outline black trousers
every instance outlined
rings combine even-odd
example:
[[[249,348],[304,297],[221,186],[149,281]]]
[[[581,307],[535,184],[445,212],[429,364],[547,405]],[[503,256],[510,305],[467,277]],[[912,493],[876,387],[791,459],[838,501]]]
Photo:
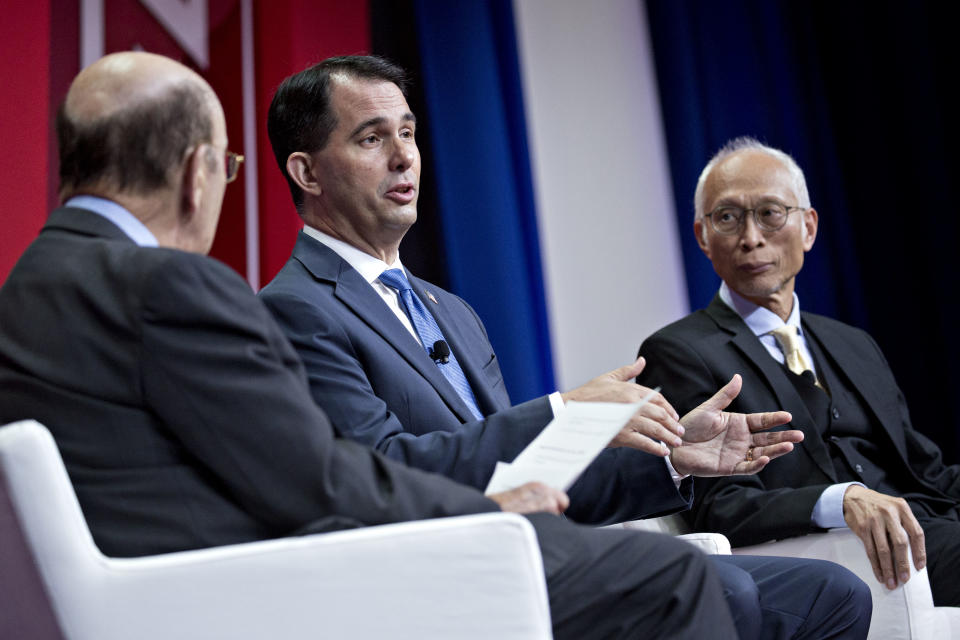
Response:
[[[725,601],[722,588],[707,556],[688,543],[664,535],[637,531],[595,529],[574,524],[561,518],[545,514],[532,514],[527,516],[536,529],[543,558],[549,597],[554,636],[558,640],[568,639],[689,638],[734,639],[738,637]]]
[[[836,563],[802,558],[728,555],[724,556],[710,556],[724,589],[725,596],[741,640],[783,640],[866,639],[872,613],[872,603],[869,587],[851,572]]]
[[[603,530],[580,526],[546,513],[527,516],[537,530],[547,581],[555,639],[697,638],[755,640],[866,638],[872,609],[868,587],[852,573],[833,563],[814,560],[740,556],[707,556],[685,541],[661,534],[632,530]]]

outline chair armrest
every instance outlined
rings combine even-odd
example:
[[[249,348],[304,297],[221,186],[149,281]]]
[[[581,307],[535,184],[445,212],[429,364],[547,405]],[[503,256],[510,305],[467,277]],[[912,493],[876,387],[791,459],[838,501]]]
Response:
[[[893,590],[889,590],[876,579],[860,539],[850,529],[834,529],[824,533],[818,533],[734,549],[733,554],[803,557],[833,561],[847,568],[863,580],[870,588],[873,601],[873,617],[868,638],[901,639],[929,639],[949,637],[946,627],[947,620],[946,615],[940,615],[940,608],[934,607],[926,568],[917,572],[910,558],[911,579]]]
[[[700,533],[682,534],[677,537],[697,546],[705,553],[713,555],[732,555],[731,547],[727,538],[723,534],[702,532]]]
[[[74,584],[58,591],[55,605],[71,639],[172,638],[271,638],[366,637],[551,638],[551,626],[541,558],[532,524],[518,515],[495,513],[414,522],[133,559],[103,559],[101,575],[86,576],[87,585]]]
[[[639,530],[660,533],[677,537],[695,545],[707,554],[722,555],[731,555],[730,543],[724,535],[717,533],[686,533],[690,530],[680,515],[670,515],[661,517],[630,521],[608,526],[612,528],[617,528]]]

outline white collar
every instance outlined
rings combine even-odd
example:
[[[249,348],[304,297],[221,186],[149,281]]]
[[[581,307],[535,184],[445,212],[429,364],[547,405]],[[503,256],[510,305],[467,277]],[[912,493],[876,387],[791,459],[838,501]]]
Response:
[[[389,265],[380,259],[370,255],[343,241],[333,237],[308,225],[304,225],[303,232],[335,252],[362,276],[368,283],[373,284],[385,270],[395,268],[404,269],[399,257],[399,255],[393,265]]]
[[[67,200],[63,206],[81,208],[95,213],[105,218],[121,229],[129,238],[139,246],[158,247],[158,242],[155,236],[143,223],[124,207],[110,200],[100,197],[88,195],[78,195]]]
[[[794,325],[802,336],[802,329],[800,321],[800,306],[797,294],[793,292],[793,307],[786,323],[775,313],[744,298],[728,287],[727,282],[722,282],[719,293],[721,300],[729,307],[737,313],[756,336],[764,335],[785,325]]]

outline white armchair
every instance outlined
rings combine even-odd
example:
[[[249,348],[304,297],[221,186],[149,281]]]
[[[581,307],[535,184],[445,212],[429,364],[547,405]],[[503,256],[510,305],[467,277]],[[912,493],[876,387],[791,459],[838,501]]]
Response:
[[[848,529],[836,529],[825,533],[819,533],[746,547],[733,548],[733,554],[803,557],[833,561],[846,567],[858,576],[870,587],[873,600],[873,612],[868,640],[960,640],[960,607],[934,607],[926,569],[917,572],[911,563],[911,579],[890,592],[876,580],[859,538]],[[681,516],[667,517],[624,523],[624,527],[669,533],[676,535],[690,530]]]
[[[74,640],[260,638],[551,638],[551,625],[541,558],[532,526],[521,516],[497,513],[404,523],[333,533],[258,542],[134,559],[114,559],[103,556],[94,544],[53,439],[45,427],[31,420],[0,427],[0,479],[6,483],[12,504],[65,637]]]

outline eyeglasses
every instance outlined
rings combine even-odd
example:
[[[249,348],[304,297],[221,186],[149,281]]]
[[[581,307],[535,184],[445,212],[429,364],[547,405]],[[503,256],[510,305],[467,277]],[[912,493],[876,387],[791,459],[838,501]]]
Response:
[[[722,206],[705,215],[710,218],[713,229],[720,235],[731,235],[738,234],[744,226],[746,213],[751,211],[755,223],[763,231],[774,232],[783,228],[787,222],[789,214],[795,210],[805,210],[804,207],[784,205],[776,202],[767,202],[750,209],[732,206]]]
[[[226,181],[228,184],[234,181],[238,175],[240,165],[244,160],[244,156],[228,150],[225,150]]]

